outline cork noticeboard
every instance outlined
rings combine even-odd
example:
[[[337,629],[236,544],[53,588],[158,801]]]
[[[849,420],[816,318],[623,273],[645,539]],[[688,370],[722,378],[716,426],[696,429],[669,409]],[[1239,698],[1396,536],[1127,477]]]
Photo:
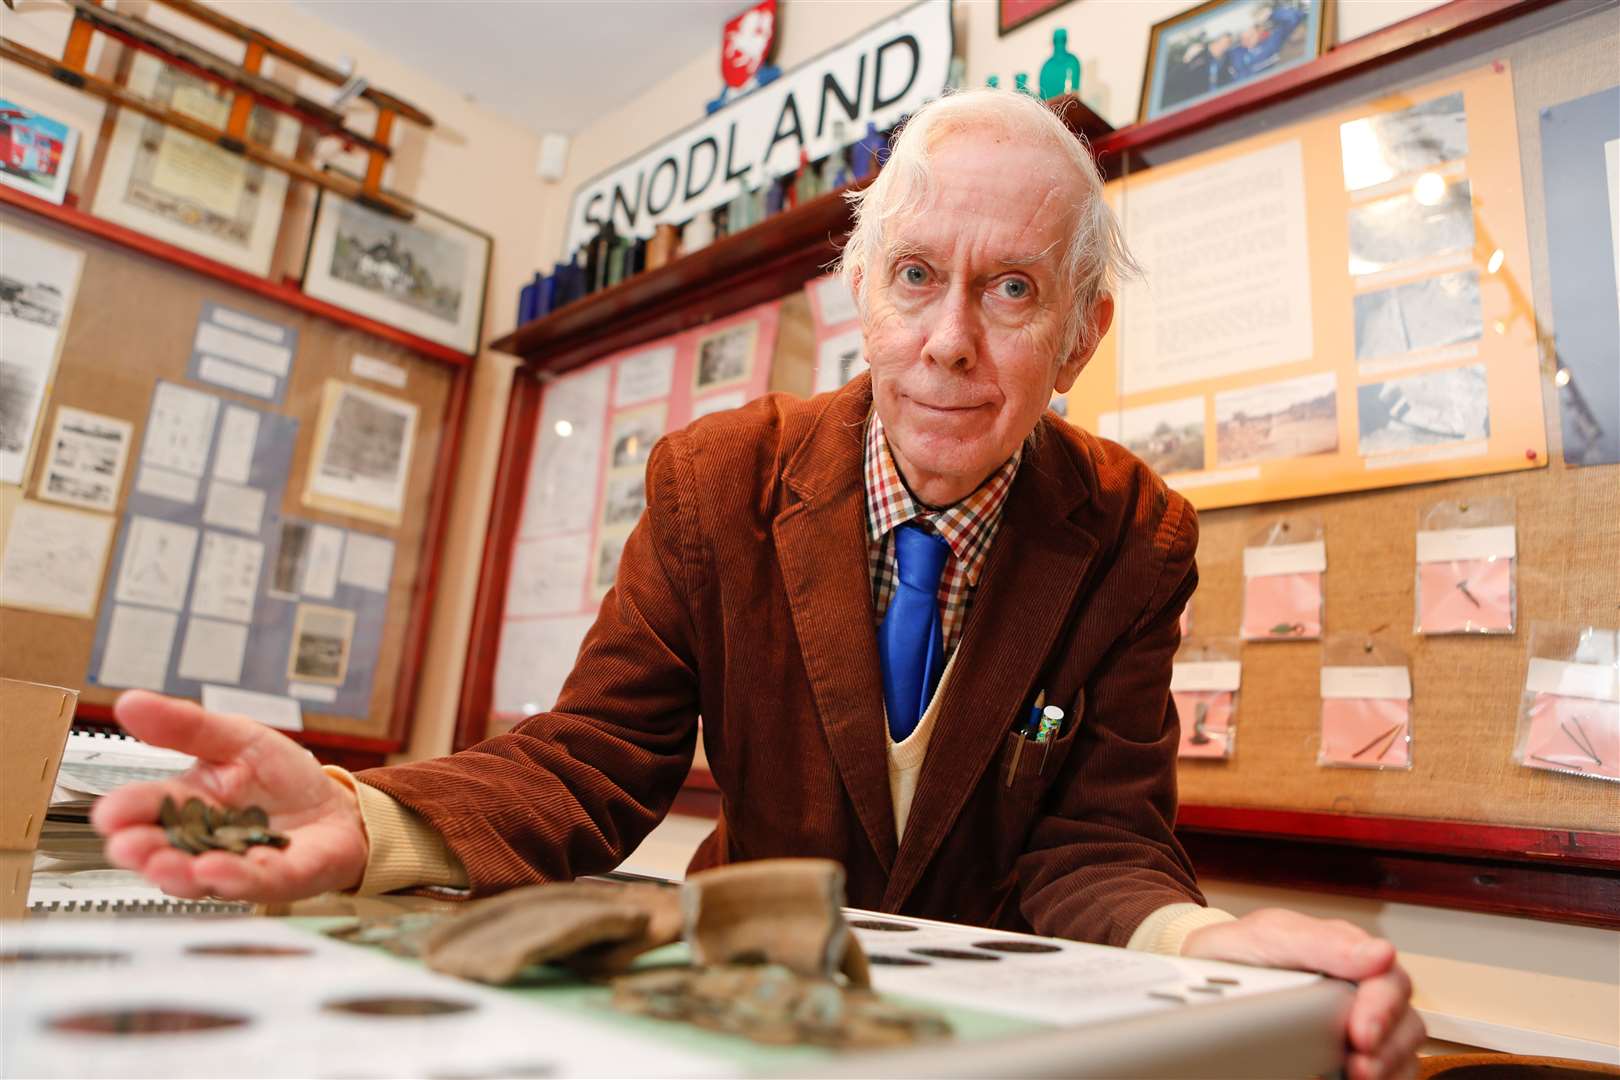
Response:
[[[432,549],[430,510],[457,381],[457,367],[359,329],[268,298],[85,232],[6,207],[0,213],[5,225],[84,255],[76,298],[66,319],[60,359],[41,406],[33,456],[22,485],[0,490],[0,542],[7,542],[18,507],[39,501],[49,441],[60,409],[78,410],[132,426],[115,507],[98,514],[115,526],[94,614],[88,617],[0,606],[0,676],[79,688],[81,714],[102,715],[123,688],[98,682],[98,659],[133,514],[153,501],[136,487],[143,464],[143,439],[160,383],[216,398],[216,416],[245,408],[260,417],[259,430],[280,432],[285,475],[265,479],[260,463],[252,483],[268,490],[260,535],[234,538],[263,544],[249,618],[240,621],[247,635],[241,686],[259,692],[300,697],[304,730],[338,744],[383,749],[401,744],[399,693],[415,629],[417,588],[428,572],[423,553]],[[411,415],[408,458],[399,465],[397,522],[341,513],[304,496],[335,384]],[[198,376],[198,323],[220,309],[289,330],[297,339],[274,395],[243,392]],[[354,540],[371,558],[329,570],[341,585],[273,598],[280,526],[289,521]],[[295,629],[322,608],[361,608],[358,625],[331,674],[338,683],[354,679],[360,664],[368,667],[362,693],[345,699],[320,676],[318,655],[299,660]],[[177,658],[197,609],[194,585],[189,608],[179,610],[172,653]],[[265,654],[275,658],[258,665],[283,675],[277,686],[250,685],[245,675]],[[194,517],[211,493],[206,474],[194,499]],[[200,540],[230,531],[193,521]],[[312,674],[299,690],[292,677],[305,662]],[[173,690],[177,660],[171,659],[168,689]],[[328,625],[355,625],[333,615]],[[187,693],[204,680],[187,680]]]
[[[1560,341],[1553,319],[1539,120],[1540,110],[1620,83],[1620,33],[1612,19],[1595,12],[1557,20],[1534,32],[1513,30],[1467,42],[1292,103],[1289,118],[1331,114],[1414,87],[1463,76],[1501,60],[1513,83],[1513,124],[1517,133],[1528,249],[1522,280],[1533,310],[1540,369],[1536,390],[1548,441],[1544,468],[1200,512],[1199,585],[1190,605],[1193,638],[1235,637],[1242,615],[1242,550],[1250,537],[1275,518],[1314,513],[1323,523],[1328,568],[1324,576],[1324,634],[1368,635],[1406,651],[1412,676],[1412,769],[1384,771],[1319,767],[1321,642],[1245,642],[1234,751],[1229,761],[1183,759],[1178,768],[1181,802],[1187,806],[1296,812],[1620,833],[1615,783],[1523,767],[1512,760],[1532,623],[1620,628],[1620,466],[1570,467],[1560,445],[1557,382]],[[1420,509],[1437,502],[1509,495],[1517,504],[1517,631],[1509,636],[1421,636],[1413,633],[1416,531]],[[1184,148],[1166,147],[1154,166],[1221,142],[1218,132],[1202,132]],[[1267,127],[1252,116],[1236,124],[1238,136]]]

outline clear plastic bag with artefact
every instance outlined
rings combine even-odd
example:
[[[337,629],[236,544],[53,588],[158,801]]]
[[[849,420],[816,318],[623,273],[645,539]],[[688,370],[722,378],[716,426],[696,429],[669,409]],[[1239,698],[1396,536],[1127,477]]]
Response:
[[[1335,636],[1324,642],[1320,686],[1322,706],[1318,764],[1323,766],[1380,769],[1410,769],[1412,765],[1412,685],[1407,655],[1396,646],[1365,636]]]
[[[1520,706],[1513,760],[1526,767],[1620,782],[1620,640],[1620,630],[1537,623],[1531,627],[1525,682]]]
[[[1244,596],[1241,636],[1245,640],[1300,640],[1321,638],[1323,621],[1323,580],[1326,568],[1325,543],[1321,520],[1313,516],[1303,515],[1276,519],[1250,537],[1243,554]]]
[[[1178,753],[1181,758],[1226,759],[1231,757],[1235,747],[1238,700],[1241,682],[1241,641],[1235,638],[1189,639],[1182,643],[1173,664],[1171,691],[1180,720],[1181,731]]]
[[[1414,632],[1424,634],[1513,634],[1516,623],[1516,540],[1515,507],[1512,497],[1503,496],[1463,500],[1449,500],[1429,505],[1420,511],[1416,544]]]

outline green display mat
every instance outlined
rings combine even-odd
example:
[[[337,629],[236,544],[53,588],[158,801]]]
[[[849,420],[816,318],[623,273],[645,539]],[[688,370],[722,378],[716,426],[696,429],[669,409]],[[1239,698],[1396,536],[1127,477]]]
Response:
[[[672,1047],[728,1062],[750,1072],[783,1071],[836,1057],[839,1051],[815,1046],[773,1046],[687,1024],[624,1013],[611,1006],[612,990],[608,985],[586,981],[564,969],[552,966],[535,966],[519,984],[490,988],[599,1022],[615,1025],[636,1036],[667,1043]],[[1054,1025],[890,995],[894,1000],[938,1012],[949,1021],[956,1041],[981,1041],[1052,1029]],[[633,965],[633,970],[685,963],[688,954],[685,944],[677,943],[646,953]],[[318,933],[355,923],[354,917],[288,917],[287,924]],[[419,959],[396,957],[400,962],[420,966]],[[379,946],[356,945],[386,953]]]

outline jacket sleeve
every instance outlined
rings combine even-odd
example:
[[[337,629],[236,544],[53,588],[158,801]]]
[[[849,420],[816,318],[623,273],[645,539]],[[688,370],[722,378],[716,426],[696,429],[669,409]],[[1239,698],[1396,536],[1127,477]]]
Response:
[[[1146,916],[1171,904],[1203,903],[1191,863],[1173,834],[1179,723],[1169,689],[1173,657],[1179,643],[1179,616],[1196,585],[1197,522],[1191,506],[1173,492],[1155,531],[1154,549],[1164,553],[1159,574],[1139,617],[1093,668],[1084,684],[1084,704],[1072,745],[1017,865],[1023,913],[1038,933],[1125,946]]]
[[[442,759],[366,771],[356,777],[413,810],[444,838],[476,894],[607,871],[620,863],[665,815],[688,771],[694,753],[698,707],[693,621],[688,605],[701,564],[694,508],[688,506],[691,464],[679,434],[658,443],[647,464],[647,507],[624,546],[614,588],[607,594],[552,711],[527,718],[509,732]]]

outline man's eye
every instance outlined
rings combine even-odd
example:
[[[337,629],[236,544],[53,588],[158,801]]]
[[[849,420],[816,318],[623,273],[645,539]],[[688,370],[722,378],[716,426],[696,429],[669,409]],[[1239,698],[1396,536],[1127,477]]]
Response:
[[[999,287],[1003,295],[1007,298],[1016,300],[1026,298],[1030,293],[1030,286],[1028,282],[1017,278],[1013,278],[1002,281]]]
[[[902,268],[900,274],[902,280],[906,285],[919,286],[925,283],[927,276],[926,271],[921,267],[914,264]]]

